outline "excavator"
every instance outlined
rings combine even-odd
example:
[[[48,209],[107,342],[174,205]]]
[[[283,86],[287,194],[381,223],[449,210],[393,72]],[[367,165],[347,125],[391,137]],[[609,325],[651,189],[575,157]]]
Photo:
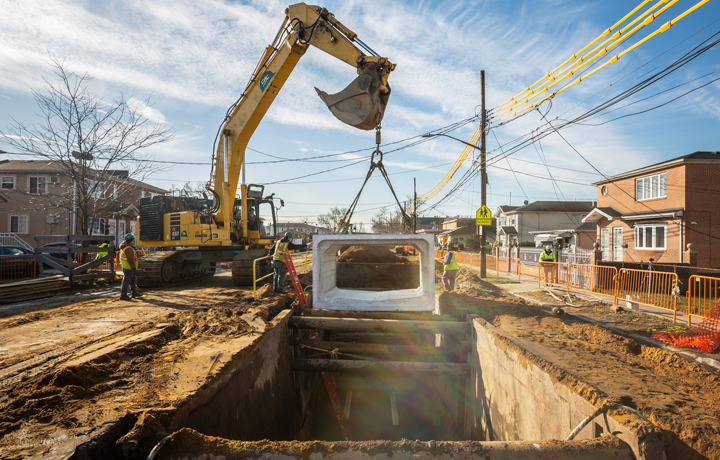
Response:
[[[277,235],[274,195],[265,196],[264,186],[245,183],[244,170],[240,181],[246,148],[252,135],[299,60],[311,45],[357,69],[358,77],[339,93],[329,94],[314,88],[335,117],[346,124],[365,130],[379,129],[391,91],[387,78],[396,66],[363,43],[356,34],[341,23],[325,8],[300,3],[287,7],[285,19],[272,43],[266,48],[243,93],[229,109],[216,138],[217,145],[213,145],[213,169],[203,198],[184,196],[157,196],[141,198],[139,205],[138,246],[155,247],[157,251],[138,259],[138,282],[145,286],[166,286],[214,275],[216,263],[232,261],[232,277],[236,285],[251,285],[254,275],[260,277],[269,271],[269,263],[254,267],[253,261],[266,255]]]

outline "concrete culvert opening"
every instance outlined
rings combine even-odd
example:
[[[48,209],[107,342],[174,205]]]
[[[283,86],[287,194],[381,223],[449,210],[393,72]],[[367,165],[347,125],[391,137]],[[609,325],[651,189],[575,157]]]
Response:
[[[419,254],[413,247],[399,246],[376,246],[359,245],[342,247],[336,259],[337,266],[336,277],[336,284],[338,288],[374,291],[387,291],[405,289],[417,289],[420,285],[420,271]]]

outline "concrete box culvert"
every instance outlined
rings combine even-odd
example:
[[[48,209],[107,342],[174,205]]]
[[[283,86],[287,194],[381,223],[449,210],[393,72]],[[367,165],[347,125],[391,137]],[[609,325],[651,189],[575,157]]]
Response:
[[[333,310],[382,311],[433,311],[435,306],[434,249],[434,238],[429,235],[314,235],[313,240],[313,308]],[[337,281],[337,253],[341,247],[350,246],[390,246],[395,245],[412,246],[419,254],[420,263],[419,284],[418,288],[381,291],[368,291],[339,288]]]

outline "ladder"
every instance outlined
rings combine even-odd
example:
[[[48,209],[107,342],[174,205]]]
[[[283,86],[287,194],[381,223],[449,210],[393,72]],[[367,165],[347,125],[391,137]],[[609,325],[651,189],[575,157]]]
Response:
[[[346,441],[351,441],[352,437],[349,425],[344,413],[337,390],[337,387],[333,373],[327,372],[321,372],[322,377],[332,403],[336,416],[344,437]],[[290,253],[284,255],[286,265],[301,308],[308,308],[307,300],[297,274]],[[312,328],[309,332],[309,338],[315,340],[319,339],[318,331]],[[318,353],[315,357],[317,359],[322,359],[322,355]]]

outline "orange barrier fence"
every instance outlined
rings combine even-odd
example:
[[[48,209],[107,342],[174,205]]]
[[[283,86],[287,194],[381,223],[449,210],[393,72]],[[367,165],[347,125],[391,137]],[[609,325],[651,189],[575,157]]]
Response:
[[[4,255],[0,256],[0,281],[15,280],[30,278],[35,278],[38,274],[38,265],[36,255],[32,254],[18,254],[16,255]]]
[[[618,274],[616,292],[614,302],[617,306],[618,299],[625,300],[630,302],[673,311],[673,322],[675,322],[677,310],[677,296],[674,290],[678,282],[678,276],[674,273],[628,269],[621,269]]]
[[[538,266],[538,283],[540,288],[549,285],[567,287],[568,283],[568,264],[559,262],[541,262]]]
[[[571,289],[615,297],[615,293],[617,276],[617,268],[615,267],[579,264],[570,264],[568,271],[567,282],[567,287],[568,291]]]
[[[690,277],[686,295],[688,300],[688,307],[687,311],[688,319],[688,325],[691,325],[691,317],[694,316],[707,318],[712,308],[717,305],[720,297],[718,292],[720,289],[720,278],[694,275]]]

